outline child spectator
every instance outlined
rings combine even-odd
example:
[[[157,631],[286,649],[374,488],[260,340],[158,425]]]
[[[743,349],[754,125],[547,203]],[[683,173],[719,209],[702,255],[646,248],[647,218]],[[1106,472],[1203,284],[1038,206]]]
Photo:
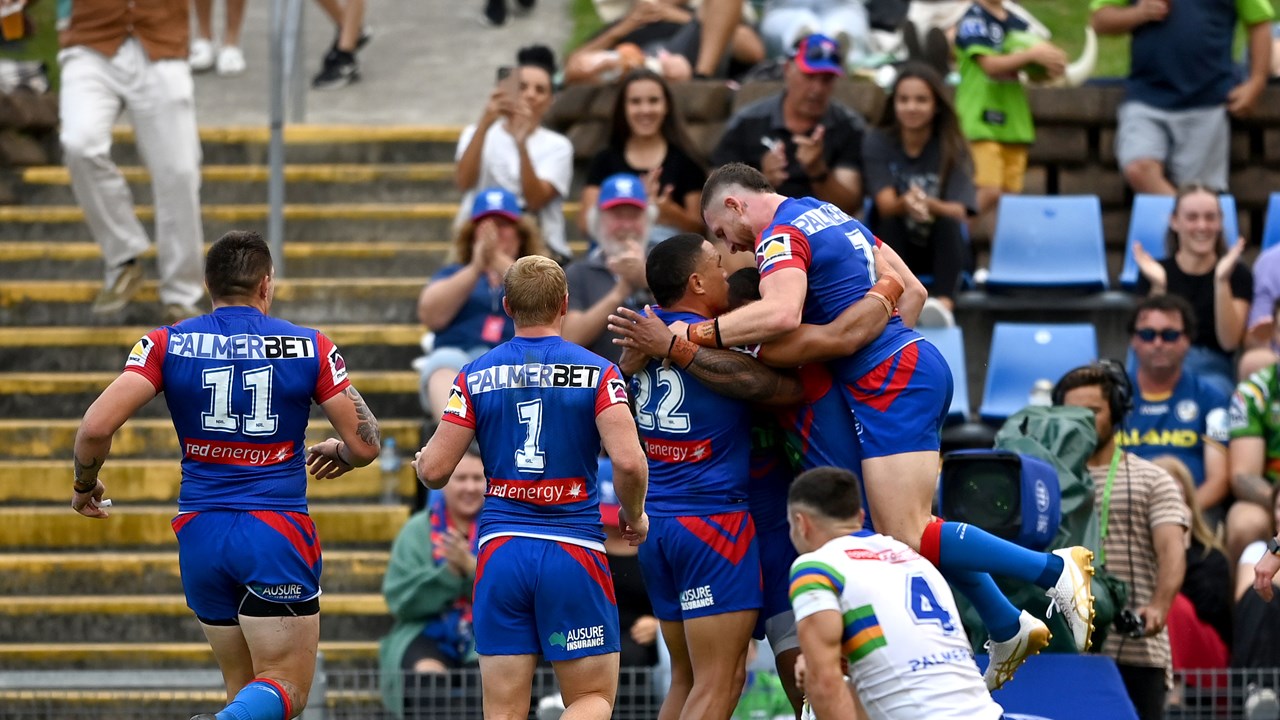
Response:
[[[959,59],[960,82],[955,97],[962,129],[971,146],[975,170],[977,205],[984,231],[988,230],[1002,192],[1019,193],[1023,190],[1029,145],[1034,141],[1034,128],[1026,93],[1017,73],[1026,67],[1040,65],[1051,78],[1065,73],[1067,57],[1062,50],[1046,42],[1039,42],[1026,49],[1013,51],[1005,46],[1010,34],[1029,32],[1029,24],[1004,8],[1004,0],[975,0],[958,24],[955,42]]]
[[[644,178],[648,197],[658,213],[647,242],[654,244],[680,232],[703,232],[703,223],[700,207],[702,186],[706,179],[706,172],[693,158],[680,114],[669,86],[660,75],[646,69],[638,69],[628,74],[619,89],[613,110],[609,144],[599,152],[591,162],[582,194],[582,208],[594,208],[604,179],[623,172]],[[589,231],[586,220],[589,213],[580,214],[583,229]]]
[[[795,712],[784,690],[780,679],[775,672],[758,670],[751,668],[758,654],[758,641],[752,640],[749,645],[746,660],[746,678],[739,701],[732,715],[732,720],[789,720],[795,717]]]
[[[197,37],[191,42],[189,63],[193,72],[203,72],[214,68],[219,76],[232,76],[242,74],[246,68],[245,58],[240,46],[240,36],[243,23],[246,0],[225,0],[225,20],[220,48],[215,52],[212,15],[213,0],[193,0],[197,23]]]

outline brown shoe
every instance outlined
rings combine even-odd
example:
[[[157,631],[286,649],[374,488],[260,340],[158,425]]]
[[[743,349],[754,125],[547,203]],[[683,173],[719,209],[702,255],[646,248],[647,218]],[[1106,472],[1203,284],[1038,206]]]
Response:
[[[175,325],[184,320],[204,314],[200,309],[195,306],[177,303],[171,303],[164,306],[164,320],[167,325]]]
[[[104,286],[95,299],[92,306],[92,312],[96,315],[104,315],[117,313],[124,308],[140,288],[143,280],[143,269],[139,263],[133,262],[122,267],[119,275],[111,286]]]

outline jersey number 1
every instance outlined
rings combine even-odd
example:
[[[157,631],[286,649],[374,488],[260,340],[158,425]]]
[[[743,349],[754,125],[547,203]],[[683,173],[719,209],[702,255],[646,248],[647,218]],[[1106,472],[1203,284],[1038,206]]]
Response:
[[[273,371],[272,366],[265,366],[241,373],[243,389],[251,395],[251,414],[237,416],[231,413],[231,395],[235,368],[231,366],[205,369],[202,374],[203,386],[213,392],[208,412],[201,413],[202,429],[210,431],[233,433],[243,430],[244,435],[261,436],[274,434],[277,430],[278,416],[270,412]]]
[[[545,455],[540,446],[540,435],[542,427],[542,399],[517,404],[517,408],[519,421],[526,429],[525,439],[522,445],[515,453],[515,464],[521,470],[533,472],[542,472],[545,468]]]

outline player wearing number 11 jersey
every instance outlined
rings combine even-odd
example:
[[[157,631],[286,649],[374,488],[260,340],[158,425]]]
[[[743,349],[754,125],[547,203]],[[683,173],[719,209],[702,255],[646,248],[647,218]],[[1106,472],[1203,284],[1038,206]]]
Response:
[[[106,489],[97,477],[116,429],[156,395],[163,392],[183,452],[179,513],[171,522],[178,539],[180,571],[186,598],[212,646],[232,702],[216,715],[198,715],[203,720],[285,720],[301,713],[312,682],[319,631],[321,546],[306,504],[307,465],[317,479],[336,477],[370,462],[379,453],[378,423],[348,379],[346,365],[334,344],[321,333],[268,316],[275,287],[270,250],[257,233],[235,231],[214,242],[206,258],[205,278],[214,312],[151,331],[133,346],[122,373],[88,409],[76,438],[73,508],[87,517],[107,518],[99,503]],[[329,439],[303,452],[311,403],[319,404],[342,439]]]

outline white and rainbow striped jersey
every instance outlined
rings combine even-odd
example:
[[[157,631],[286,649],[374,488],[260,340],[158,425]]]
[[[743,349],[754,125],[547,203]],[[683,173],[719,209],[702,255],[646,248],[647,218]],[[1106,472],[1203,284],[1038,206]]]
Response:
[[[906,545],[888,536],[863,531],[831,540],[818,550],[800,556],[792,565],[790,595],[797,622],[820,611],[836,611],[843,617],[843,651],[849,662],[849,674],[871,720],[963,719],[970,720],[996,720],[1002,716],[1002,708],[992,699],[977,668],[952,593],[937,568]]]

